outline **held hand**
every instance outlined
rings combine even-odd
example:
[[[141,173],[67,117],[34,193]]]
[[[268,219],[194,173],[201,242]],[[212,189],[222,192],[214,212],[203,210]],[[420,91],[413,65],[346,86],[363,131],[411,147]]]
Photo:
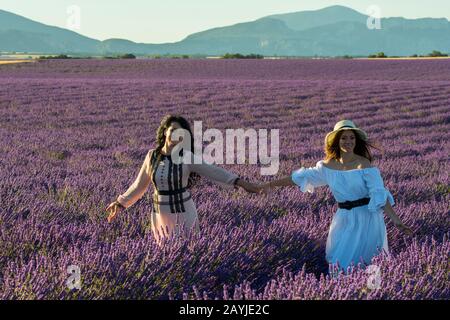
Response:
[[[243,180],[239,180],[238,182],[238,186],[242,187],[245,190],[250,193],[259,193],[259,192],[261,188],[259,184],[251,183]]]
[[[411,228],[410,228],[402,223],[403,222],[399,222],[394,224],[399,230],[406,234],[410,236],[414,234],[414,233]]]
[[[268,182],[266,183],[262,185],[261,184],[260,192],[258,193],[266,195],[270,194],[273,190],[273,189],[270,184],[270,182]]]
[[[119,212],[123,209],[117,201],[113,201],[106,209],[106,210],[109,214],[107,218],[108,222],[111,223],[115,218]]]
[[[252,193],[259,193],[260,189],[260,185],[253,183],[247,182],[243,187],[247,192]]]

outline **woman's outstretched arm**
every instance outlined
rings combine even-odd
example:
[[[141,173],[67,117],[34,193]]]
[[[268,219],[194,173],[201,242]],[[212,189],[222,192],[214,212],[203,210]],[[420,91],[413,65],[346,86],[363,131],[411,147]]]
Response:
[[[262,185],[257,184],[246,181],[239,178],[237,178],[235,182],[235,185],[242,188],[248,192],[251,193],[259,193],[262,189]]]
[[[389,217],[393,222],[395,226],[403,232],[409,235],[411,235],[414,233],[413,232],[410,228],[403,224],[403,223],[396,213],[394,211],[389,201],[386,201],[386,204],[384,208],[384,211]]]
[[[294,180],[293,182],[291,176],[287,176],[285,177],[280,179],[274,180],[267,182],[262,185],[261,192],[267,193],[271,189],[278,187],[284,187],[295,186]]]
[[[131,206],[142,197],[149,186],[151,181],[150,172],[150,162],[151,150],[147,154],[138,174],[134,181],[127,190],[126,192],[118,196],[118,198],[114,202],[110,204],[106,210],[109,213],[108,220],[110,222],[115,218],[118,212]]]
[[[127,190],[126,192],[118,196],[117,201],[121,204],[126,208],[131,206],[142,197],[145,192],[148,188],[150,184],[151,180],[150,171],[150,164],[151,150],[147,154],[138,174],[131,186]]]
[[[201,163],[189,165],[189,170],[209,179],[226,188],[231,189],[235,186],[240,187],[249,192],[253,193],[257,193],[261,190],[258,185],[251,183],[242,179],[237,175],[221,167],[202,161]]]

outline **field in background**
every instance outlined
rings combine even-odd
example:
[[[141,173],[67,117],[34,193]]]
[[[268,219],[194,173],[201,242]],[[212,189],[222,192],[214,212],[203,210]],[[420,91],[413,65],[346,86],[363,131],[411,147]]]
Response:
[[[30,62],[34,62],[30,60],[0,60],[0,65],[5,64],[14,64],[19,63]]]
[[[43,56],[45,57],[58,56],[58,54],[12,54],[4,53],[0,55],[0,65],[4,61],[12,60],[16,61],[31,60],[36,60]],[[432,57],[427,56],[411,57],[406,56],[402,57],[371,58],[357,56],[351,57],[346,55],[345,59],[362,60],[428,60],[433,60],[450,59],[450,57]],[[312,57],[306,58],[298,57],[264,56],[263,59],[270,60],[340,60],[345,57]],[[137,55],[137,59],[144,60],[167,59],[182,59],[184,55],[155,55],[143,56]],[[106,58],[106,56],[94,55],[91,56],[87,55],[74,55],[68,54],[69,57],[80,59],[85,58],[89,58],[97,60],[101,60]],[[193,56],[185,55],[191,59],[222,59],[222,56],[194,55]],[[116,56],[119,54],[112,54],[108,56]]]
[[[135,61],[56,60],[25,64],[4,65],[0,69],[0,198],[0,299],[103,299],[107,298],[164,299],[172,298],[323,299],[448,299],[450,295],[448,280],[450,168],[450,61],[446,60],[271,60],[159,60]],[[416,232],[413,238],[404,236],[388,222],[388,238],[392,259],[378,257],[372,262],[381,269],[381,289],[373,290],[368,287],[368,273],[357,269],[348,277],[332,280],[327,274],[325,243],[332,216],[338,206],[327,187],[317,188],[314,194],[303,194],[295,187],[279,190],[269,198],[222,189],[202,178],[192,192],[200,216],[201,236],[167,243],[161,250],[155,243],[150,231],[151,189],[113,224],[107,224],[104,208],[132,183],[149,148],[154,146],[155,131],[161,118],[168,113],[178,113],[203,122],[204,128],[253,128],[280,129],[280,177],[302,166],[314,166],[323,156],[323,139],[339,119],[351,119],[383,147],[383,153],[374,149],[374,165],[380,168],[386,186],[394,196],[396,213]],[[223,165],[248,180],[263,180],[256,165]],[[71,292],[66,286],[69,265],[78,265],[81,271],[82,288]]]

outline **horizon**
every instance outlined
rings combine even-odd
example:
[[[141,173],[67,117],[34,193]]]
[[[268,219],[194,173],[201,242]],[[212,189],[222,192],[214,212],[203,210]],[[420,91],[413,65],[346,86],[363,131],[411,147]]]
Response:
[[[347,7],[367,16],[367,8],[371,5],[378,5],[381,10],[381,18],[400,17],[408,19],[433,18],[444,18],[450,21],[450,3],[443,0],[436,0],[433,7],[426,6],[423,2],[415,1],[417,5],[412,6],[410,1],[402,0],[391,4],[386,0],[375,2],[365,0],[331,1],[320,0],[316,1],[304,1],[297,3],[290,1],[279,2],[271,0],[257,1],[251,0],[243,4],[235,0],[231,0],[227,3],[210,3],[203,0],[197,0],[193,3],[177,3],[177,12],[169,5],[175,1],[154,4],[141,0],[134,0],[135,5],[128,12],[123,4],[111,3],[106,4],[101,0],[95,3],[84,0],[74,2],[66,0],[47,0],[36,3],[24,0],[6,3],[0,0],[0,9],[46,25],[68,29],[84,36],[102,41],[108,39],[126,39],[137,43],[158,44],[176,42],[180,41],[191,34],[215,28],[253,21],[266,16],[304,11],[314,11],[337,5]],[[70,16],[74,11],[69,9],[75,5],[80,11],[80,21],[78,29],[69,27]],[[186,18],[193,10],[195,14],[191,18]],[[240,10],[236,11],[234,4],[239,4]],[[123,20],[120,24],[115,23],[119,17]],[[149,11],[143,10],[150,7],[157,10]],[[103,14],[106,7],[109,14]],[[445,17],[442,12],[449,12]],[[148,19],[156,15],[156,19]],[[43,2],[51,5],[42,5]]]

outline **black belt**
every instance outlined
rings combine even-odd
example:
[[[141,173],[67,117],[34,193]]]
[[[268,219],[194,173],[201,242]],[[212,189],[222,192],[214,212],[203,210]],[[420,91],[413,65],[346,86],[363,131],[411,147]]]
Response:
[[[352,208],[362,206],[367,204],[370,202],[370,198],[363,198],[353,201],[338,202],[338,207],[342,209],[344,209],[351,210]]]
[[[158,196],[159,195],[163,195],[167,196],[181,194],[188,190],[189,189],[185,187],[183,188],[178,189],[167,191],[169,190],[155,190],[155,192],[153,195],[154,204],[161,205],[169,205],[174,204],[172,205],[178,204],[183,202],[183,203],[191,199],[191,194],[190,194],[185,198],[184,199],[176,197],[171,202],[169,201],[159,201]]]
[[[183,202],[183,203],[191,199],[191,195],[189,193],[189,196],[181,200],[181,201],[176,199],[171,202],[167,201],[159,201],[156,194],[155,196],[154,194],[154,202],[152,202],[156,205],[167,205],[174,204],[172,205],[178,204]]]
[[[156,190],[156,193],[160,195],[174,195],[182,193],[186,191],[188,189],[186,188],[180,188],[182,189],[170,190],[171,191],[165,190]]]

